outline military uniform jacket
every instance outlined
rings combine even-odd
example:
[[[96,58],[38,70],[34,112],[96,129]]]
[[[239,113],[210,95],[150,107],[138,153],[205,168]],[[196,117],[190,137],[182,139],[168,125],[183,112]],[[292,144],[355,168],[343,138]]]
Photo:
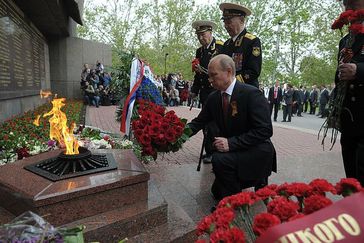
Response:
[[[344,100],[343,109],[341,116],[341,132],[344,134],[357,137],[357,136],[364,137],[364,35],[362,34],[356,36],[352,49],[354,55],[351,62],[357,64],[356,79],[348,81],[348,85],[346,95]],[[339,46],[339,57],[340,53],[345,46],[349,36],[349,34],[341,39]],[[339,82],[338,69],[335,78],[335,83]],[[336,95],[336,89],[332,92]]]
[[[249,33],[244,29],[235,40],[234,42],[232,38],[227,40],[224,44],[223,48],[222,53],[228,55],[233,58],[236,68],[236,76],[237,80],[241,81],[259,88],[258,78],[261,72],[262,60],[261,47],[261,43],[259,38]]]
[[[273,132],[267,101],[263,94],[257,88],[236,81],[230,101],[227,119],[224,120],[222,106],[222,96],[220,91],[214,91],[209,95],[205,105],[197,117],[191,121],[188,125],[195,134],[207,124],[212,121],[216,123],[219,133],[214,135],[228,138],[229,151],[224,154],[229,157],[229,153],[249,153],[251,158],[249,161],[240,161],[238,171],[240,177],[248,180],[250,179],[263,178],[271,174],[271,170],[276,171],[276,158],[272,155],[274,148],[270,140]],[[252,147],[258,150],[251,150]]]
[[[217,40],[216,41],[214,37],[212,41],[208,48],[205,48],[202,46],[196,50],[196,55],[195,57],[199,59],[200,63],[201,66],[207,70],[209,62],[212,57],[216,52],[220,52],[221,49],[224,42]],[[193,86],[191,88],[191,92],[197,94],[198,94],[201,89],[204,89],[210,91],[209,93],[214,90],[213,89],[208,79],[208,74],[196,72],[194,78]],[[206,99],[208,94],[202,98]]]

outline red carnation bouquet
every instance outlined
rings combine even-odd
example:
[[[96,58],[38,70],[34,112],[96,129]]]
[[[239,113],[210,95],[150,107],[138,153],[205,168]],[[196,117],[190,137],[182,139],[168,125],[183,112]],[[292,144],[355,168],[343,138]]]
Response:
[[[346,25],[348,25],[349,30],[355,35],[356,34],[363,34],[364,32],[364,27],[362,23],[364,20],[364,9],[359,9],[361,10],[348,10],[340,14],[339,18],[337,18],[334,22],[331,27],[333,29],[340,29],[340,30]]]
[[[324,179],[315,179],[308,184],[304,183],[285,183],[281,185],[269,185],[255,192],[245,191],[225,198],[220,201],[215,211],[201,220],[197,227],[197,235],[201,238],[195,242],[199,243],[208,242],[222,242],[226,243],[245,242],[253,242],[270,228],[277,225],[304,217],[330,205],[334,202],[325,196],[329,192],[335,195],[341,195],[345,197],[357,192],[363,191],[363,189],[358,181],[352,178],[341,179],[335,186]],[[263,202],[266,208],[266,212],[259,213],[252,217],[252,205],[258,205],[259,200]]]
[[[156,160],[158,152],[176,152],[181,148],[183,143],[187,141],[192,133],[192,130],[186,126],[187,119],[178,118],[174,111],[166,111],[165,107],[143,100],[138,100],[138,108],[137,110],[138,114],[137,118],[133,120],[132,125],[134,136],[142,148],[142,156],[152,156]]]
[[[191,62],[192,66],[192,71],[194,72],[196,72],[200,69],[198,67],[200,66],[200,62],[198,58],[196,58]]]

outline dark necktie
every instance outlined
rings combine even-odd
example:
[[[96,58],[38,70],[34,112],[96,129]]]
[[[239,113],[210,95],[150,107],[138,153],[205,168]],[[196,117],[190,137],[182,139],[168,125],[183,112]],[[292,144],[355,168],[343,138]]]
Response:
[[[224,92],[223,94],[222,92],[222,106],[224,118],[225,122],[226,122],[228,114],[229,104],[229,94],[228,94]]]

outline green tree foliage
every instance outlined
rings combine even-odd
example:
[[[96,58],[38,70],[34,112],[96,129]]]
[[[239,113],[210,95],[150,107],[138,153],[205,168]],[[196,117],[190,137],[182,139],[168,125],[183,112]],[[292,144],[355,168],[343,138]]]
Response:
[[[78,34],[82,37],[109,43],[113,46],[113,53],[124,51],[135,54],[150,64],[156,74],[160,74],[172,72],[181,72],[188,79],[192,79],[191,62],[199,45],[191,25],[192,21],[206,19],[211,20],[217,23],[217,29],[213,32],[216,38],[224,41],[229,38],[221,20],[221,12],[218,6],[223,0],[211,1],[211,4],[199,4],[193,0],[153,0],[140,2],[129,0],[111,0],[105,3],[95,6],[91,0],[85,0],[84,25],[79,27]],[[263,67],[260,79],[263,84],[272,83],[276,77],[283,82],[291,82],[297,85],[301,83],[308,85],[316,83],[332,83],[336,64],[337,47],[341,34],[330,29],[331,24],[342,10],[339,2],[331,0],[316,1],[312,0],[248,0],[235,2],[244,4],[251,9],[253,14],[247,18],[246,24],[248,31],[258,36],[262,40],[263,62]],[[120,59],[117,55],[113,55],[113,64],[120,65]],[[278,32],[278,25],[282,23],[280,32]],[[276,41],[279,40],[279,49]]]

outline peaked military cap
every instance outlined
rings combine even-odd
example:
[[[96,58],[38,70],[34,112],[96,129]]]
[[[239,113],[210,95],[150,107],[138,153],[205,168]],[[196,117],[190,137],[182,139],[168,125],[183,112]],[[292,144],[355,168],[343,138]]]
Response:
[[[197,20],[199,21],[195,21],[192,23],[192,27],[196,30],[195,31],[196,34],[201,33],[208,31],[212,31],[212,29],[216,28],[216,24],[214,22],[205,20],[207,21]]]
[[[219,6],[219,7],[223,12],[223,17],[220,19],[229,19],[238,16],[247,16],[251,15],[251,10],[244,6],[238,4],[232,3],[221,3]]]

